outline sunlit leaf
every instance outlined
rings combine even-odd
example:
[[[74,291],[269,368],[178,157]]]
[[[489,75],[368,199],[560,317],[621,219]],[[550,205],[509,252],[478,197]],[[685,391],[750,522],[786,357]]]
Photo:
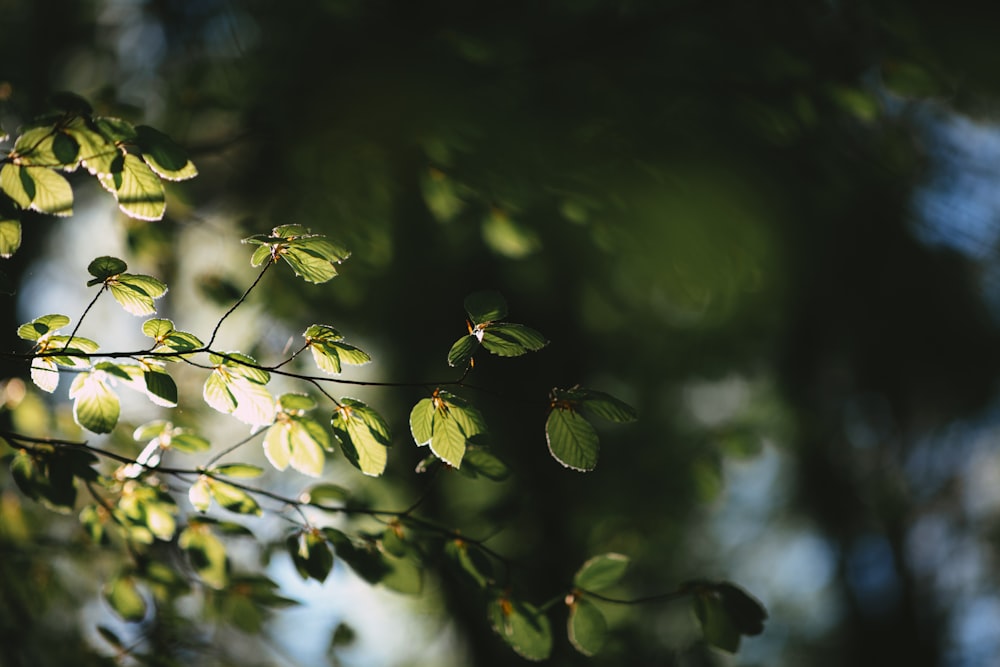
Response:
[[[438,390],[432,398],[419,401],[411,411],[410,426],[414,439],[419,446],[429,445],[434,454],[453,467],[460,468],[466,449],[468,439],[485,431],[485,424],[480,413],[463,399],[447,392]]]
[[[588,656],[594,655],[600,651],[606,641],[607,629],[607,623],[603,614],[598,607],[587,599],[578,597],[570,605],[567,624],[568,638],[572,645],[581,653]]]
[[[480,346],[479,338],[475,335],[469,334],[457,340],[453,345],[448,354],[447,360],[449,365],[453,367],[462,367],[466,366]]]
[[[131,217],[143,220],[160,220],[164,216],[166,199],[163,185],[159,177],[137,156],[127,153],[116,156],[111,166],[110,173],[98,175],[103,186],[115,195],[122,212]]]
[[[582,565],[574,576],[574,586],[590,591],[599,591],[615,584],[621,579],[627,569],[630,559],[624,555],[616,553],[606,553],[591,558]]]
[[[239,478],[255,478],[263,474],[263,469],[256,465],[238,463],[232,464],[225,464],[213,467],[209,470],[213,474]]]
[[[192,162],[188,158],[186,152],[166,135],[148,126],[140,125],[135,127],[136,136],[135,140],[142,152],[142,157],[151,169],[162,178],[174,181],[190,179],[197,175],[197,170]]]
[[[122,152],[113,142],[89,125],[84,118],[73,118],[63,129],[79,144],[78,158],[91,174],[99,176],[110,174],[114,160]]]
[[[362,402],[347,398],[343,398],[331,421],[334,432],[341,441],[345,457],[366,475],[377,476],[383,474],[387,461],[387,448],[392,441],[385,420],[374,410]]]
[[[504,319],[508,313],[507,305],[503,296],[498,291],[488,290],[476,292],[467,296],[464,301],[465,309],[474,326]]]
[[[154,300],[162,296],[167,290],[166,285],[151,276],[136,274],[121,273],[104,281],[116,301],[128,312],[134,315],[147,315],[155,312]]]
[[[552,648],[552,637],[550,624],[548,618],[530,603],[515,601],[505,597],[498,597],[491,600],[488,605],[488,615],[492,627],[518,654],[529,660],[540,661],[548,658]]]
[[[74,400],[73,413],[75,421],[81,426],[95,433],[109,433],[117,423],[120,411],[120,404],[117,394],[107,385],[105,372],[101,371],[79,373],[70,387],[69,397]]]
[[[126,120],[114,117],[99,117],[92,120],[94,125],[105,136],[115,142],[129,143],[135,141],[138,136],[137,130],[133,124]]]
[[[203,399],[213,408],[226,414],[230,414],[242,421],[253,426],[261,426],[271,424],[274,419],[274,400],[263,384],[269,380],[269,375],[266,371],[242,365],[239,361],[246,360],[250,363],[256,363],[249,357],[235,353],[227,353],[229,360],[212,354],[211,359],[216,365],[203,387]]]
[[[205,512],[210,508],[212,495],[209,486],[209,477],[202,475],[189,487],[188,496],[190,502],[199,512]]]
[[[596,432],[588,421],[577,413],[568,409],[553,408],[547,418],[545,430],[549,451],[555,459],[568,468],[580,471],[594,470],[598,459],[599,440]]]
[[[64,176],[52,169],[39,167],[31,170],[31,176],[34,183],[35,192],[30,205],[31,209],[39,212],[63,217],[72,215],[73,193],[71,186]]]
[[[17,331],[17,335],[24,340],[37,341],[41,338],[69,324],[70,318],[64,315],[58,314],[51,314],[36,318],[30,322],[20,326]]]
[[[178,536],[178,546],[186,552],[193,567],[204,582],[213,588],[220,589],[224,588],[228,581],[228,575],[229,565],[225,547],[219,539],[208,529],[207,525],[193,522]]]
[[[213,497],[221,506],[230,511],[242,514],[260,515],[262,511],[256,500],[247,492],[233,485],[209,477],[207,483]]]
[[[11,163],[5,163],[0,169],[0,188],[15,202],[23,209],[29,208],[34,197],[34,185],[33,180],[21,166]]]
[[[30,376],[33,383],[42,390],[51,393],[57,388],[59,380],[59,372],[55,363],[50,358],[33,358],[30,367]]]
[[[144,372],[144,377],[147,394],[154,403],[163,407],[176,407],[178,398],[178,392],[176,384],[173,380],[167,373],[153,369],[149,369]]]
[[[108,256],[101,256],[91,261],[87,268],[88,271],[95,279],[87,283],[89,286],[103,282],[120,274],[126,271],[127,265],[124,261],[116,257]]]
[[[104,594],[105,599],[118,616],[126,621],[133,622],[141,621],[145,617],[147,609],[146,601],[140,593],[133,577],[128,575],[120,574],[105,585]]]
[[[536,351],[545,347],[548,343],[547,339],[539,332],[524,325],[509,323],[494,323],[482,328],[482,346],[491,352],[500,356],[511,357],[523,355],[529,351]]]

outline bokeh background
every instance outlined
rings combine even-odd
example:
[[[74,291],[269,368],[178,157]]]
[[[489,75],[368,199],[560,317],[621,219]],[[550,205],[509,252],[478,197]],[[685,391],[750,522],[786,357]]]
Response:
[[[330,235],[354,251],[341,276],[320,289],[274,274],[222,334],[225,345],[277,360],[287,340],[317,320],[337,326],[377,359],[356,378],[423,381],[449,376],[444,354],[464,329],[462,298],[476,289],[499,289],[511,305],[511,319],[540,329],[553,343],[544,352],[503,363],[488,358],[475,369],[497,446],[516,474],[504,484],[475,484],[454,477],[433,488],[425,510],[479,536],[523,565],[522,586],[543,599],[591,554],[619,550],[633,559],[622,597],[656,594],[697,576],[731,580],[751,591],[769,608],[767,628],[732,657],[700,649],[687,606],[655,603],[609,609],[613,633],[605,653],[587,660],[557,638],[553,665],[1000,665],[1000,406],[997,379],[1000,368],[1000,156],[998,11],[927,2],[666,0],[473,3],[324,0],[278,3],[259,0],[0,0],[0,121],[7,132],[44,110],[53,91],[73,90],[102,112],[159,127],[189,149],[201,175],[172,189],[166,220],[149,224],[123,219],[95,184],[79,180],[77,215],[67,221],[28,217],[23,248],[4,268],[21,286],[16,298],[2,297],[4,351],[20,349],[13,325],[54,309],[78,313],[88,299],[80,277],[91,258],[111,253],[171,284],[164,314],[203,332],[254,277],[240,238],[291,222]],[[361,585],[343,567],[324,585],[302,584],[278,554],[267,567],[305,606],[278,616],[257,635],[214,626],[191,607],[142,631],[167,664],[374,665],[509,665],[517,660],[488,627],[481,605],[443,572],[416,601]],[[19,497],[4,472],[0,587],[0,665],[103,664],[110,652],[91,627],[112,622],[97,589],[110,564],[74,548],[78,530]],[[638,424],[603,429],[600,467],[586,476],[566,471],[549,457],[542,433],[547,389],[579,382],[617,395],[640,410]],[[398,435],[387,478],[371,483],[341,464],[332,474],[378,498],[405,502],[423,489],[405,420],[419,390],[354,393],[379,407]],[[330,649],[331,633],[342,621],[355,629],[355,641]],[[25,377],[25,369],[4,360],[3,377]],[[8,381],[4,401],[21,401]]]

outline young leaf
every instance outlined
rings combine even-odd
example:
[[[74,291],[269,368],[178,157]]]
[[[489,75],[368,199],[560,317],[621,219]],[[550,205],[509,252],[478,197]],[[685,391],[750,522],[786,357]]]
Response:
[[[177,181],[189,179],[197,175],[198,171],[188,158],[185,151],[171,140],[168,136],[151,127],[141,125],[135,127],[136,136],[135,140],[142,152],[142,157],[150,168],[159,176],[168,180]]]
[[[346,458],[366,475],[378,476],[383,473],[387,460],[387,448],[392,441],[386,423],[377,412],[362,402],[347,398],[343,398],[331,421],[334,432],[340,440]]]
[[[263,512],[256,500],[245,491],[237,487],[213,478],[208,477],[208,487],[215,500],[224,508],[235,513],[259,515]]]
[[[64,315],[58,314],[52,314],[39,317],[26,324],[21,325],[17,331],[17,335],[24,340],[33,341],[37,341],[46,336],[69,324],[70,318]]]
[[[304,503],[323,505],[332,502],[346,502],[350,497],[350,492],[345,488],[335,484],[323,483],[311,487],[300,495],[299,500]]]
[[[212,495],[209,486],[209,477],[202,475],[189,487],[188,498],[194,508],[201,512],[205,512],[210,508]]]
[[[315,421],[305,416],[305,412],[315,407],[315,401],[308,396],[293,394],[284,394],[277,399],[278,411],[273,425],[269,428],[264,440],[264,452],[270,463],[278,470],[283,470],[289,465],[305,474],[317,477],[322,474],[325,458],[324,450],[329,448],[329,438],[326,431]]]
[[[553,457],[563,465],[577,471],[590,471],[596,467],[599,449],[599,440],[596,432],[586,420],[573,410],[556,407],[551,410],[546,422],[545,430],[549,450]]]
[[[146,616],[147,606],[145,600],[139,591],[132,576],[124,574],[119,574],[104,587],[104,597],[116,614],[125,621],[136,622],[143,620]]]
[[[59,379],[59,372],[55,362],[48,358],[34,358],[31,363],[30,368],[30,376],[33,383],[40,389],[49,393],[54,392],[58,385]]]
[[[613,585],[619,581],[626,571],[629,561],[628,557],[617,553],[606,553],[591,558],[584,563],[574,576],[574,586],[589,591],[599,591]]]
[[[486,431],[485,424],[480,413],[461,398],[441,390],[436,390],[431,398],[419,401],[411,411],[410,420],[411,432],[418,446],[429,445],[433,453],[445,462],[455,468],[460,468],[469,438]]]
[[[603,614],[596,605],[584,597],[575,597],[570,605],[567,624],[568,638],[572,645],[581,653],[588,656],[592,656],[599,652],[605,643],[607,632],[607,623]]]
[[[289,553],[298,572],[303,579],[311,578],[323,583],[334,566],[334,557],[327,542],[320,533],[306,531],[289,537],[286,542]]]
[[[517,653],[528,660],[539,661],[547,659],[551,653],[552,639],[550,623],[546,616],[529,603],[514,601],[506,596],[492,598],[488,605],[488,615],[492,627]]]
[[[75,421],[81,426],[95,433],[109,433],[117,423],[120,411],[120,404],[117,394],[107,385],[107,371],[96,370],[78,374],[70,387],[69,397],[74,400],[73,413]]]
[[[304,333],[306,344],[310,349],[317,367],[324,372],[332,374],[340,373],[342,364],[362,365],[368,363],[371,359],[369,355],[358,348],[342,342],[343,336],[335,329],[326,325],[312,325]]]
[[[219,539],[210,531],[206,523],[196,522],[192,519],[186,529],[179,534],[178,541],[178,546],[186,552],[194,569],[205,583],[217,589],[225,588],[228,581],[229,564],[225,547]]]
[[[64,176],[52,169],[39,167],[31,170],[31,177],[34,182],[34,194],[30,205],[31,209],[39,212],[63,217],[72,215],[73,193],[71,186]]]
[[[263,469],[254,465],[238,463],[221,465],[211,468],[209,472],[218,475],[240,478],[255,478],[263,474]]]
[[[480,341],[478,336],[474,334],[468,334],[457,340],[453,345],[448,354],[447,360],[449,365],[453,367],[462,367],[466,366],[480,346]]]
[[[259,247],[253,254],[252,262],[255,266],[261,263],[269,256],[275,259],[284,259],[292,268],[296,274],[309,282],[318,283],[326,282],[338,274],[336,265],[349,257],[350,253],[345,249],[327,240],[323,235],[313,234],[300,225],[285,225],[274,228],[270,236],[257,235],[244,239],[244,243],[266,246],[270,249],[264,254]]]
[[[95,278],[86,284],[90,286],[107,281],[126,271],[127,265],[124,261],[118,258],[109,256],[101,256],[91,261],[88,266],[88,272]]]
[[[167,290],[166,285],[151,276],[136,274],[122,273],[104,280],[115,300],[129,313],[135,315],[147,315],[155,312],[154,300],[162,296]]]
[[[504,319],[508,313],[506,301],[500,293],[492,290],[476,292],[467,296],[464,301],[465,310],[474,325],[480,325]]]
[[[0,187],[21,209],[28,209],[31,205],[35,192],[34,183],[27,171],[19,165],[8,162],[0,167]]]
[[[122,212],[131,217],[150,221],[163,219],[166,198],[163,185],[158,176],[138,157],[132,154],[126,153],[117,155],[112,162],[109,174],[99,174],[99,179],[103,186],[115,195]]]
[[[481,340],[482,346],[491,352],[500,356],[511,357],[523,355],[529,351],[537,351],[543,348],[548,344],[548,340],[539,332],[524,325],[509,323],[492,323],[483,327],[481,331]]]
[[[157,405],[164,407],[176,407],[178,398],[178,392],[176,384],[168,374],[157,368],[148,368],[143,371],[143,378],[145,385],[145,390],[150,399]]]
[[[203,397],[209,405],[220,412],[231,415],[252,426],[261,426],[271,424],[274,420],[274,400],[264,385],[269,381],[270,375],[266,371],[250,366],[243,365],[243,361],[250,364],[257,363],[251,358],[239,353],[229,352],[226,358],[216,355],[210,355],[210,362],[216,365],[203,387]]]
[[[78,156],[80,161],[92,175],[99,176],[110,175],[113,162],[121,151],[115,143],[90,126],[84,118],[79,117],[73,119],[63,127],[65,132],[75,140],[79,147]]]

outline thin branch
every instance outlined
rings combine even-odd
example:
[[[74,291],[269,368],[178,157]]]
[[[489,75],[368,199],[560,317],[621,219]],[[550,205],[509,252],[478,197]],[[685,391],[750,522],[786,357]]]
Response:
[[[62,347],[68,349],[88,313],[96,303],[98,299],[104,292],[107,288],[106,282],[89,303],[79,318],[69,336],[69,338]]]
[[[247,289],[243,294],[217,322],[210,338],[208,342],[205,346],[206,349],[211,347],[215,340],[219,330],[224,321],[245,301],[253,289],[259,284],[267,270],[273,263],[273,261],[268,261],[252,284]]]

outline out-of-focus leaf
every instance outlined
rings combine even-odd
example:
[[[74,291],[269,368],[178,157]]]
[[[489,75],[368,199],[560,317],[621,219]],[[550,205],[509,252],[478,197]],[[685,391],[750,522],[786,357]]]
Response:
[[[166,135],[148,126],[140,125],[135,127],[136,136],[135,140],[141,150],[143,159],[154,172],[162,178],[174,181],[186,180],[195,177],[198,173],[196,167],[189,159],[185,151]]]
[[[196,522],[192,520],[187,527],[178,537],[178,545],[186,552],[193,567],[204,582],[210,586],[217,589],[225,588],[228,582],[229,564],[225,547],[222,543],[211,531],[206,523]]]
[[[606,641],[607,629],[607,623],[603,614],[597,606],[584,597],[576,597],[570,605],[567,624],[568,638],[572,645],[581,653],[588,656],[594,655],[600,651]]]
[[[120,412],[120,404],[118,396],[107,383],[107,375],[105,371],[83,372],[76,376],[70,388],[69,397],[74,400],[73,413],[75,421],[81,426],[95,433],[110,433],[117,423]]]
[[[516,601],[504,596],[492,598],[488,605],[488,615],[492,627],[517,653],[528,660],[539,661],[547,659],[551,653],[552,645],[551,627],[548,618],[536,608],[528,603]]]
[[[596,432],[588,421],[571,409],[553,408],[547,418],[545,430],[549,450],[553,457],[563,465],[576,471],[590,471],[596,467],[599,450],[599,440]]]
[[[116,614],[124,620],[132,622],[140,621],[145,617],[147,610],[146,602],[139,590],[133,577],[125,574],[120,574],[107,583],[104,589],[104,597]]]
[[[583,589],[596,592],[616,584],[624,575],[629,563],[629,557],[616,553],[606,553],[588,559],[574,575],[574,586]]]

